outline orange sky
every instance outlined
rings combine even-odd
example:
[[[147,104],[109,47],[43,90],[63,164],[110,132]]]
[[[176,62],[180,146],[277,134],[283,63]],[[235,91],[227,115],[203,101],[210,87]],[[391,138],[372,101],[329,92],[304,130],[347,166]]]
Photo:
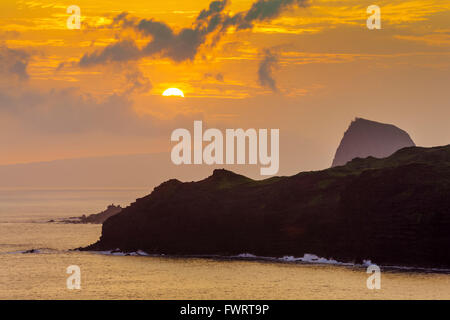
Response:
[[[209,127],[230,128],[279,128],[281,137],[281,174],[291,174],[302,170],[319,169],[329,166],[342,134],[355,116],[394,124],[409,132],[416,144],[426,146],[450,144],[449,118],[450,48],[450,2],[439,0],[374,1],[356,0],[313,0],[301,7],[292,6],[267,19],[256,19],[249,28],[230,27],[207,34],[190,57],[177,59],[191,44],[179,45],[177,37],[167,49],[133,58],[128,49],[114,53],[121,61],[102,59],[101,53],[120,42],[133,43],[142,53],[153,37],[143,33],[137,27],[141,20],[163,22],[176,36],[184,27],[192,30],[201,10],[209,8],[210,0],[124,1],[103,0],[47,1],[18,1],[2,0],[0,7],[0,134],[0,164],[18,163],[69,158],[167,151],[171,148],[170,131],[180,127],[192,128],[193,120],[204,120]],[[382,30],[367,30],[366,25],[366,8],[373,3],[381,7]],[[240,12],[246,13],[257,0],[233,0],[222,11],[223,16],[231,17]],[[81,30],[68,30],[66,7],[74,4],[81,8]],[[172,86],[184,91],[185,99],[161,97],[162,92]],[[134,25],[113,24],[114,18],[128,11],[127,21]],[[92,58],[92,63],[83,66],[83,56]]]

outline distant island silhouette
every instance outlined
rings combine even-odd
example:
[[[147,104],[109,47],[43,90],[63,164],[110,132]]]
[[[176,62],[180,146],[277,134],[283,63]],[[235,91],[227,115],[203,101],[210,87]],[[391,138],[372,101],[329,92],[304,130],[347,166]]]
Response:
[[[111,204],[103,211],[99,213],[95,214],[91,214],[88,216],[84,215],[77,217],[72,217],[68,219],[62,219],[61,221],[57,221],[64,223],[85,224],[89,223],[94,224],[101,224],[105,221],[110,217],[117,214],[122,211],[122,207],[119,205],[117,206],[113,204]],[[51,220],[48,222],[56,222],[55,220]]]
[[[370,156],[381,158],[389,156],[399,149],[406,147],[415,146],[415,144],[408,133],[391,124],[386,124],[360,118],[356,118],[350,125],[340,143],[333,160],[332,166],[344,165],[349,161],[357,157],[364,158]]]

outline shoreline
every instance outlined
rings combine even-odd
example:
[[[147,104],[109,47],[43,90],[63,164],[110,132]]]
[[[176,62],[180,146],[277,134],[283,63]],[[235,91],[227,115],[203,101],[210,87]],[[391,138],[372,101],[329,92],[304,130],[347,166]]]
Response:
[[[329,265],[334,266],[361,268],[366,268],[371,265],[376,265],[369,260],[366,260],[361,264],[350,262],[343,262],[332,259],[328,259],[317,256],[313,254],[306,254],[302,257],[285,256],[277,258],[277,257],[258,256],[246,253],[228,256],[224,255],[189,255],[149,254],[142,250],[128,252],[113,250],[96,251],[96,250],[89,251],[74,249],[70,251],[86,252],[109,256],[120,256],[124,257],[128,256],[166,258],[173,259],[208,259],[222,261],[242,261],[265,262],[278,263],[282,264],[315,265],[325,266]],[[378,265],[378,266],[386,271],[397,272],[408,272],[432,274],[445,274],[450,275],[450,268],[431,268],[408,266],[382,265]]]

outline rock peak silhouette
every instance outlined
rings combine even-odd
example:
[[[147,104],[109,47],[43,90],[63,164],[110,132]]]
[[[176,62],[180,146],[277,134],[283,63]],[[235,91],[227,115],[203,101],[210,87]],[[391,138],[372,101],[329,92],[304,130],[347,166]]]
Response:
[[[355,158],[365,158],[370,156],[378,158],[382,158],[390,156],[396,151],[405,147],[415,146],[415,144],[407,132],[391,124],[387,124],[373,121],[361,118],[356,118],[351,123],[344,135],[336,152],[334,159],[332,163],[332,167],[344,165],[348,162]]]

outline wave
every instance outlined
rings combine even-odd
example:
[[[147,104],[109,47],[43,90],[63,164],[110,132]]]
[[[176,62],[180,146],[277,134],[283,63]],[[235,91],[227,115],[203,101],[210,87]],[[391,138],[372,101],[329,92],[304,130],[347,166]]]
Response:
[[[377,265],[370,260],[365,260],[361,263],[349,262],[344,262],[333,259],[329,259],[312,254],[305,254],[301,257],[288,256],[278,257],[259,256],[249,253],[244,253],[236,255],[227,256],[223,255],[176,255],[154,254],[150,254],[142,250],[139,250],[131,252],[124,252],[119,249],[114,250],[100,251],[91,251],[92,253],[117,256],[139,256],[156,257],[179,258],[208,258],[225,260],[240,260],[261,261],[265,261],[287,263],[294,263],[316,265],[328,265],[352,267],[362,268],[366,268],[372,265]],[[386,271],[402,271],[428,273],[450,273],[450,269],[440,268],[410,267],[406,266],[386,265],[378,265],[381,268]]]
[[[265,260],[285,262],[299,262],[313,264],[328,264],[332,265],[355,266],[361,266],[366,267],[373,264],[370,260],[364,260],[362,264],[358,264],[351,262],[341,262],[333,259],[329,259],[322,257],[320,257],[314,254],[306,254],[302,257],[287,256],[279,257],[272,257],[258,256],[251,254],[247,253],[243,253],[236,256],[231,256],[233,257],[247,259]]]
[[[93,253],[105,255],[122,256],[157,256],[149,254],[142,250],[139,250],[131,252],[125,252],[121,251],[118,249],[114,250],[98,251],[90,251]]]

